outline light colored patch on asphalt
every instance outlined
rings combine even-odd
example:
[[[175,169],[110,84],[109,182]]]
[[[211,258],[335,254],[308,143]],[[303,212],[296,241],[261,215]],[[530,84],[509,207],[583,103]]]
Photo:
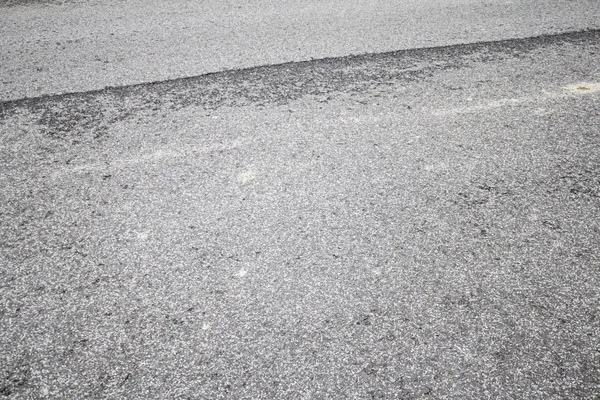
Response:
[[[137,233],[137,237],[140,241],[144,241],[148,239],[149,237],[149,232],[147,231],[138,231]]]
[[[247,184],[251,182],[256,179],[256,175],[254,171],[251,169],[249,169],[241,174],[240,173],[239,179],[243,184]]]
[[[577,93],[586,94],[593,93],[599,91],[600,91],[600,82],[578,82],[580,83],[573,84],[566,87],[566,88],[572,92]]]

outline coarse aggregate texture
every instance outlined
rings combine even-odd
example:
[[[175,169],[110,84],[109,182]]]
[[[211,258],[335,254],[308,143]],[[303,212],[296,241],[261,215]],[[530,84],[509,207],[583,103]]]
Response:
[[[331,57],[515,38],[520,38],[588,29],[600,29],[600,2],[596,0],[520,0],[516,1],[498,0],[381,0],[368,2],[357,0],[249,0],[242,2],[215,0],[85,0],[0,0],[0,101],[51,94],[89,91],[106,87],[166,80],[226,70]]]
[[[317,398],[596,399],[600,394],[600,90],[600,43],[597,30],[536,38],[297,63],[218,73],[188,79],[1,103],[0,116],[0,394],[12,398]]]

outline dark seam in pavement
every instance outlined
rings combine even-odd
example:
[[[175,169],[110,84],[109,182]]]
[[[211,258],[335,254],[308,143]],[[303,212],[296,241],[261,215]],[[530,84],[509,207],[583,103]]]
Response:
[[[357,61],[374,57],[400,57],[404,55],[424,55],[419,53],[427,51],[448,51],[458,53],[462,51],[467,54],[486,47],[496,47],[488,49],[497,52],[501,51],[499,45],[508,50],[516,50],[522,52],[526,52],[543,45],[585,40],[597,36],[600,40],[600,29],[587,29],[585,30],[535,36],[524,38],[516,38],[493,41],[488,41],[433,47],[426,47],[379,53],[368,53],[338,57],[325,58],[301,61],[296,61],[274,64],[269,64],[245,68],[219,71],[193,76],[164,80],[138,83],[120,86],[107,86],[103,88],[86,91],[44,95],[35,97],[28,97],[0,102],[0,107],[5,108],[13,105],[23,105],[27,102],[61,98],[67,96],[100,94],[121,89],[132,89],[156,85],[197,80],[196,79],[236,73],[252,72],[267,68],[279,68],[321,63]],[[5,110],[0,108],[0,118]]]
[[[581,31],[519,39],[397,51],[385,53],[359,55],[263,66],[245,69],[216,72],[198,76],[164,81],[107,88],[93,91],[43,96],[0,103],[0,123],[22,109],[27,109],[43,134],[59,139],[88,137],[95,140],[107,136],[111,124],[133,118],[143,118],[143,112],[169,112],[195,106],[208,111],[224,107],[283,105],[306,96],[316,96],[318,101],[326,102],[340,94],[353,94],[404,82],[420,81],[432,76],[438,71],[459,69],[477,63],[525,57],[529,53],[548,45],[583,44],[600,40],[600,30]]]

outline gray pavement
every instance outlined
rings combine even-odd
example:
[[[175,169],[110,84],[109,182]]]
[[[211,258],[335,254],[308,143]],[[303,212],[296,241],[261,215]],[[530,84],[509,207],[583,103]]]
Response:
[[[525,39],[282,64],[156,83],[1,103],[0,108],[0,347],[0,394],[13,398],[302,398],[597,399],[600,394],[600,180],[600,32],[589,31]]]
[[[58,93],[80,92],[112,86],[167,80],[226,70],[322,58],[516,38],[600,28],[600,2],[596,0],[485,0],[383,0],[371,1],[349,0],[248,0],[241,2],[217,0],[78,0],[0,0],[0,101]]]

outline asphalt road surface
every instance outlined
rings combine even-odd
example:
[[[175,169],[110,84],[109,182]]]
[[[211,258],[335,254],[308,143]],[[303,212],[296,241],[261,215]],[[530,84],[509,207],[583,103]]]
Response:
[[[286,62],[456,44],[523,37],[600,28],[600,2],[596,0],[381,0],[372,1],[352,0],[247,0],[243,1],[207,0],[0,0],[0,100],[100,89],[105,87],[189,77],[212,72]]]
[[[0,395],[13,399],[46,398],[211,398],[598,399],[600,389],[600,30],[590,30],[525,38],[277,64],[152,83],[0,102]],[[28,6],[13,6],[5,10],[26,10]],[[6,85],[7,99],[16,92]]]

